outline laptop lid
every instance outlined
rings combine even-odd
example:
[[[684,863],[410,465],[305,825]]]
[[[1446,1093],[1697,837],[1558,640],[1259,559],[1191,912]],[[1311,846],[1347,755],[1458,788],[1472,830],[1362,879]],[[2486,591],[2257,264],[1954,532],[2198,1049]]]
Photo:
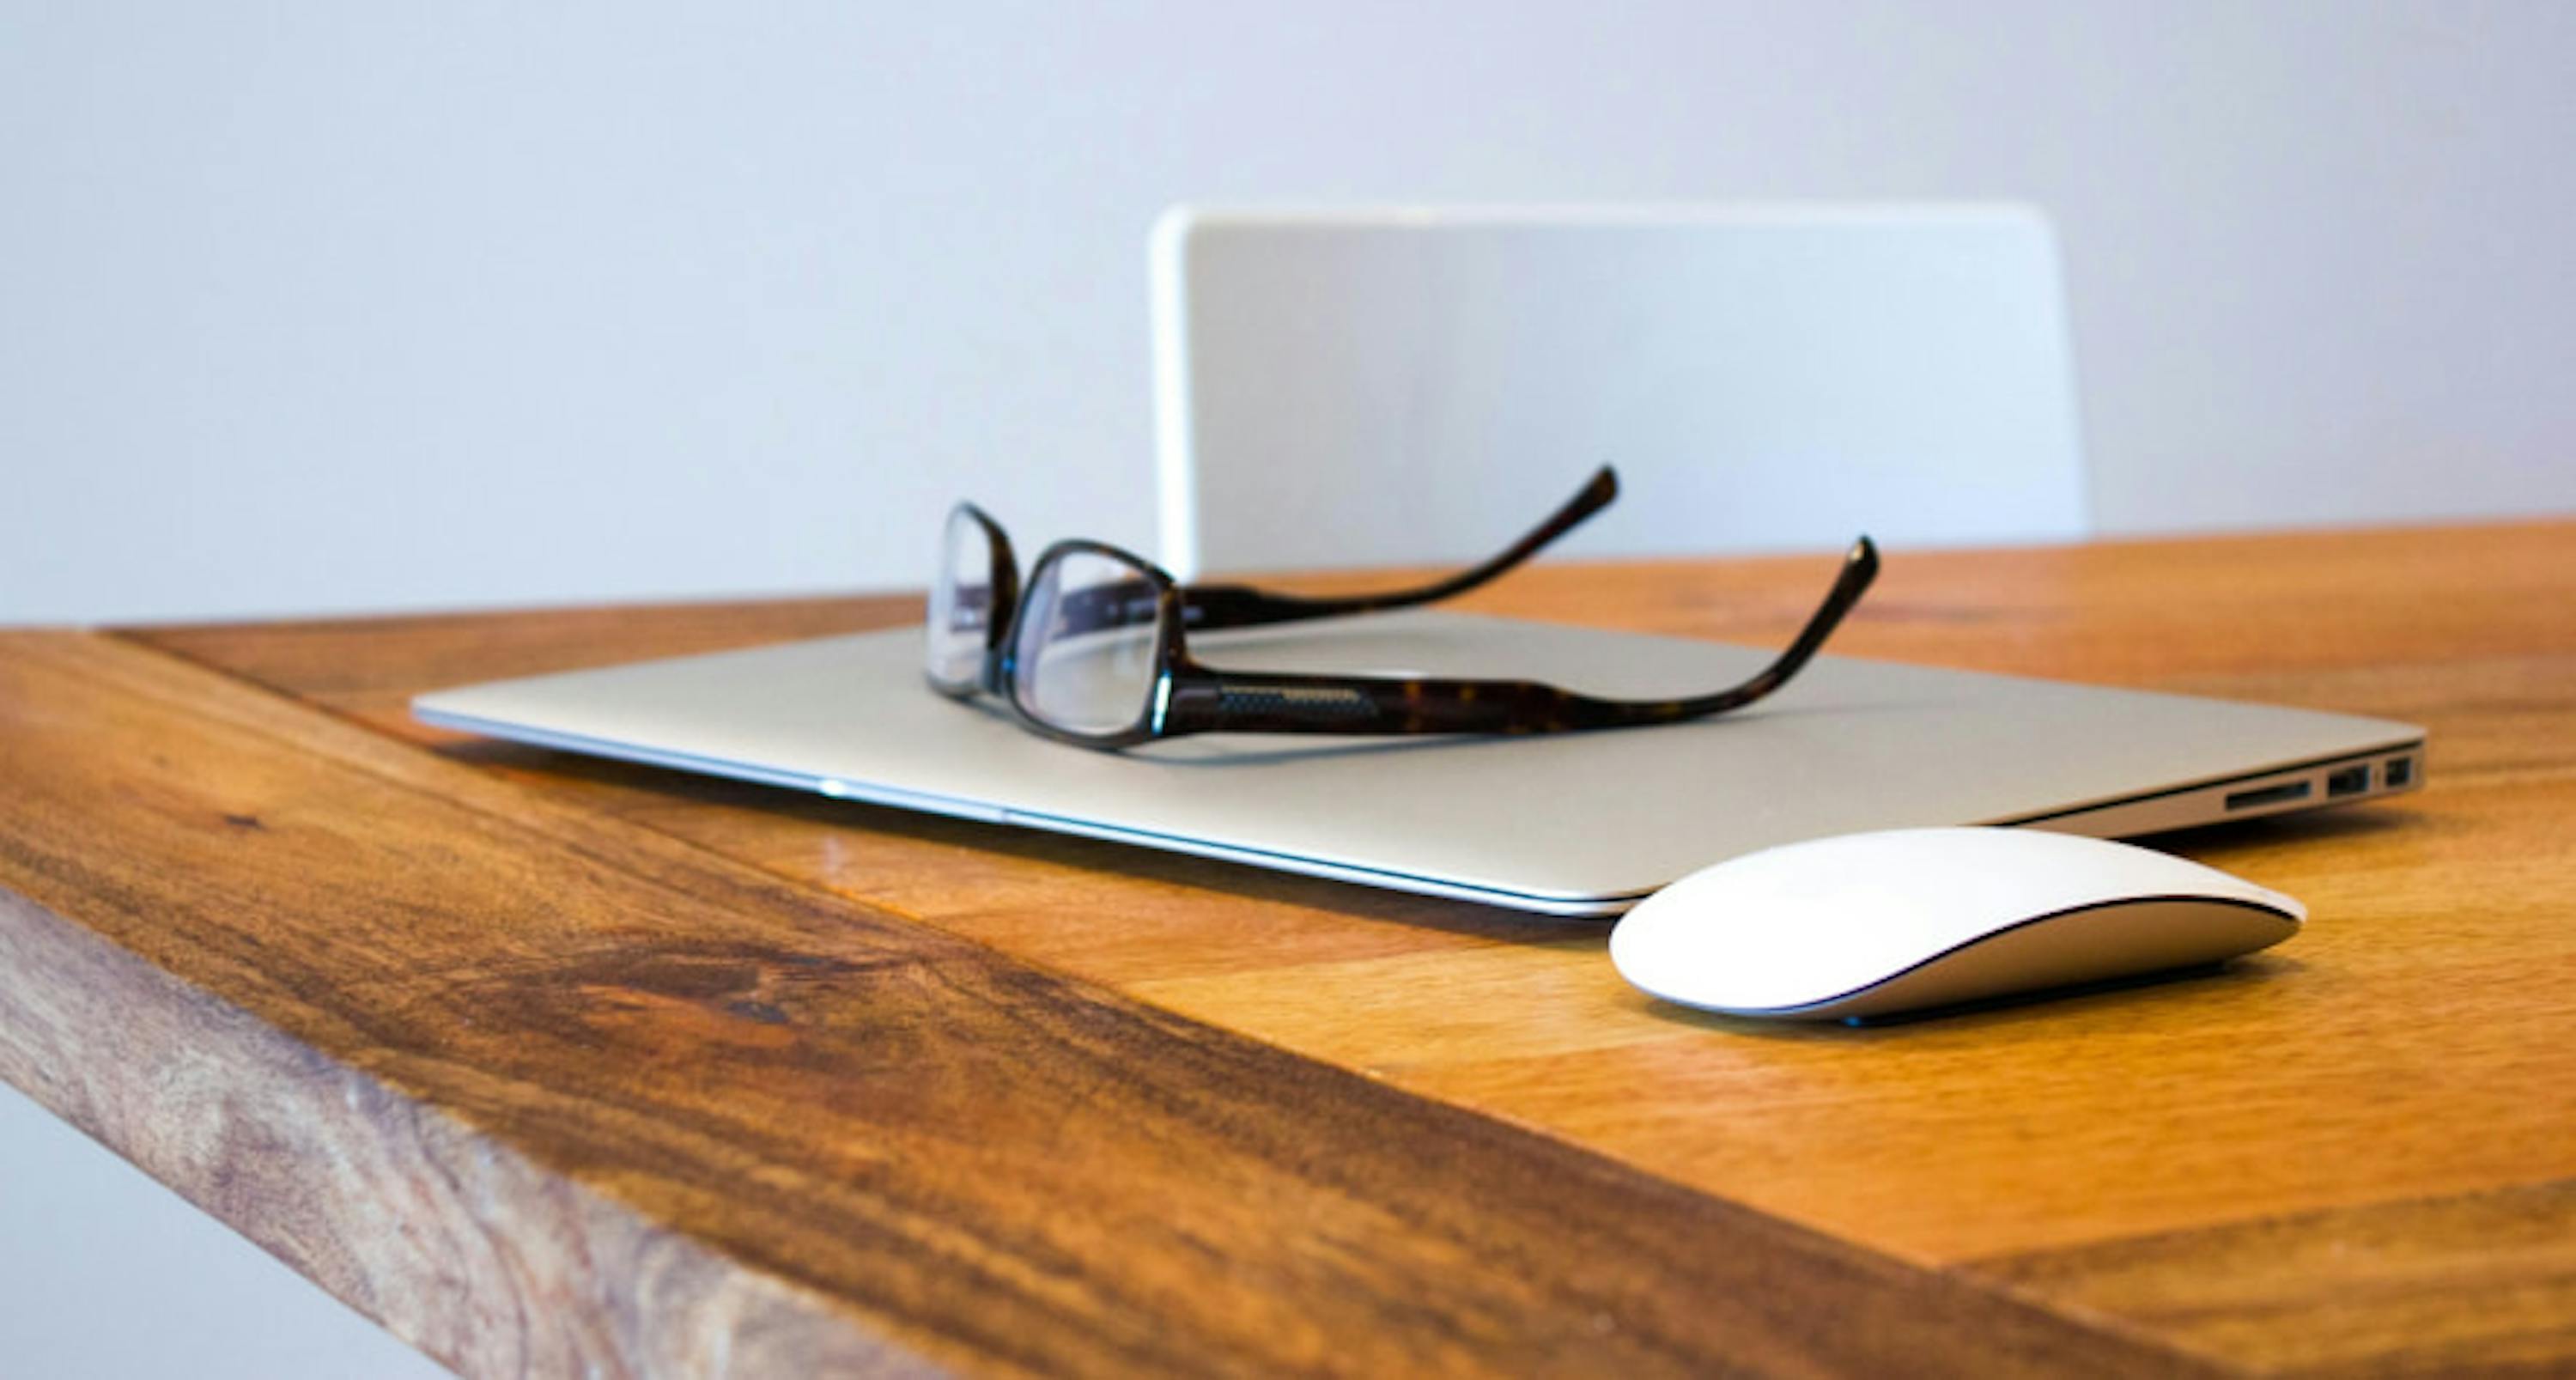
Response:
[[[416,698],[423,722],[536,744],[1003,824],[1058,831],[1552,914],[1610,915],[1699,867],[1756,849],[1823,835],[1913,826],[2019,822],[2113,836],[2369,798],[2421,782],[2423,731],[2411,725],[2367,718],[1825,656],[1781,693],[1739,713],[1656,728],[1498,738],[1199,735],[1112,754],[1050,743],[1022,729],[991,701],[953,702],[923,685],[918,627],[462,687]],[[1411,612],[1194,637],[1201,658],[1226,668],[1534,678],[1609,696],[1656,697],[1741,679],[1769,653],[1721,644],[1440,612]]]

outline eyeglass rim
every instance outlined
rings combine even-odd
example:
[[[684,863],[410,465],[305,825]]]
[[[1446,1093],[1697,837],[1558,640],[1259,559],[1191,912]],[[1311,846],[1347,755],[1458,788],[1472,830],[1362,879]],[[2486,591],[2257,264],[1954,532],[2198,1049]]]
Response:
[[[1179,581],[1158,564],[1120,546],[1087,538],[1065,538],[1048,545],[1029,568],[1026,590],[1039,588],[1050,566],[1076,555],[1093,554],[1129,566],[1152,586],[1155,597],[1154,661],[1148,691],[1136,718],[1122,728],[1096,732],[1077,731],[1049,721],[1021,700],[1018,650],[1022,624],[1033,600],[1018,599],[998,656],[995,692],[1019,723],[1051,739],[1083,746],[1110,749],[1138,745],[1163,736],[1161,705],[1167,701],[1175,664],[1186,659],[1179,609]]]

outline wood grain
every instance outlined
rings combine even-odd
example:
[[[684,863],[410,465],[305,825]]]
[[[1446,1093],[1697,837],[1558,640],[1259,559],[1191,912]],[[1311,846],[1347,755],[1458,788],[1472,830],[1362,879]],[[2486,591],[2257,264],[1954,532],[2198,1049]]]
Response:
[[[608,664],[642,655],[682,655],[839,634],[920,619],[921,597],[907,594],[734,602],[700,601],[598,608],[412,615],[380,618],[292,620],[245,625],[175,625],[135,630],[137,639],[194,657],[264,685],[293,688],[296,698],[385,724],[408,723],[407,701],[422,689],[473,680]]]
[[[2576,1186],[2564,1182],[2271,1218],[2183,1233],[2139,1238],[1989,1262],[1981,1272],[2053,1298],[2122,1317],[2203,1350],[2274,1373],[2332,1373],[2364,1369],[2383,1374],[2566,1373],[2576,1325]]]
[[[2431,789],[2388,805],[2174,835],[2162,843],[2307,898],[2316,918],[2295,943],[2220,977],[1876,1030],[1776,1030],[1684,1015],[1647,1004],[1609,975],[1596,929],[1120,848],[944,821],[456,739],[408,724],[401,703],[433,685],[710,646],[736,616],[719,611],[570,611],[419,629],[401,622],[146,631],[139,640],[334,710],[569,811],[661,834],[1169,1011],[1597,1152],[1710,1198],[1745,1204],[1873,1252],[2049,1304],[2071,1318],[2245,1368],[2576,1364],[2561,1254],[2520,1248],[2480,1260],[2456,1204],[2537,1213],[2543,1237],[2576,1165],[2576,921],[2565,900],[2576,847],[2576,522],[2466,528],[2299,534],[1890,557],[1887,575],[1836,644],[1851,654],[2250,698],[2411,719],[2432,729]],[[1825,559],[1539,567],[1474,600],[1487,610],[1760,643],[1786,636],[1828,576]],[[2418,1264],[2336,1275],[2334,1249],[2302,1247],[2307,1295],[2279,1307],[2278,1223],[2332,1234],[2363,1221],[2395,1242],[2421,1228]],[[2350,1327],[2316,1340],[2340,1280],[2411,1322],[2407,1338]],[[917,616],[882,599],[800,609],[816,632]],[[1367,577],[1302,579],[1325,590]]]
[[[924,1366],[1063,1373],[1266,1369],[1339,1372],[2167,1372],[2193,1367],[2155,1346],[2096,1332],[1973,1282],[1908,1268],[1544,1138],[1237,1037],[394,742],[174,659],[94,636],[21,634],[0,647],[0,1074],[433,1354],[473,1374],[817,1373]]]

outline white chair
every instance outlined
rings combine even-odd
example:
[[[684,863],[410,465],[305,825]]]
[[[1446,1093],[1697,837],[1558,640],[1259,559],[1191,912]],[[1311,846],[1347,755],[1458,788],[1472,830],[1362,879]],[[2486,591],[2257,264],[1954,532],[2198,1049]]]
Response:
[[[1594,556],[1836,548],[1865,531],[1890,548],[2068,539],[2088,531],[2075,379],[2055,239],[2043,215],[2025,207],[1234,211],[1175,208],[1156,227],[1152,252],[1161,558],[1179,574],[1467,560],[1487,554],[1547,512],[1603,461],[1620,469],[1623,499],[1557,550]]]

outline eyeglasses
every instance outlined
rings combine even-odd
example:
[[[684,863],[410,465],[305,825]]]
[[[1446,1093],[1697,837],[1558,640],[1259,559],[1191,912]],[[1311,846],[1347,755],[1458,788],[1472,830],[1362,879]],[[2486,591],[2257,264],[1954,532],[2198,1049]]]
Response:
[[[939,568],[929,596],[925,670],[932,688],[951,697],[996,694],[1026,728],[1061,741],[1104,750],[1210,731],[1339,734],[1517,734],[1667,724],[1739,709],[1778,691],[1804,667],[1866,591],[1879,569],[1877,550],[1865,535],[1852,545],[1826,598],[1785,652],[1740,685],[1670,701],[1602,698],[1530,681],[1317,675],[1221,670],[1191,657],[1186,634],[1423,605],[1470,591],[1509,572],[1616,499],[1616,472],[1604,466],[1568,504],[1507,549],[1481,564],[1419,587],[1348,596],[1303,596],[1228,584],[1181,584],[1154,563],[1112,545],[1080,539],[1059,541],[1040,554],[1024,588],[1009,539],[995,520],[974,504],[960,503],[946,521]]]

